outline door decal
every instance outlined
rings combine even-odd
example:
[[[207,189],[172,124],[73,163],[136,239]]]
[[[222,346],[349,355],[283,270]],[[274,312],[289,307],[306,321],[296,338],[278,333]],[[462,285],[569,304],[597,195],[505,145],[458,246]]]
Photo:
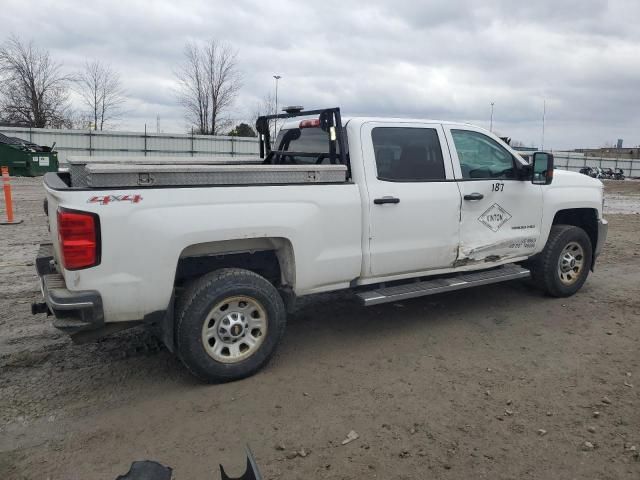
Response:
[[[512,215],[507,212],[506,210],[496,203],[495,203],[485,211],[485,212],[481,214],[478,220],[487,227],[494,232],[497,232],[508,220],[512,218]]]

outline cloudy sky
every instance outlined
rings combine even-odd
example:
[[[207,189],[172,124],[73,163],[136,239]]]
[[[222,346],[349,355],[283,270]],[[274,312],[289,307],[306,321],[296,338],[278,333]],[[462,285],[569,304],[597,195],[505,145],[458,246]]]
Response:
[[[121,73],[128,96],[128,115],[118,126],[123,129],[143,130],[145,122],[154,130],[158,114],[164,132],[183,132],[188,129],[175,96],[175,70],[182,58],[185,42],[214,38],[228,43],[238,50],[238,62],[244,82],[231,116],[238,119],[249,118],[262,97],[274,90],[273,74],[281,75],[279,94],[281,104],[300,104],[309,108],[339,105],[347,115],[394,115],[467,121],[489,128],[490,103],[495,102],[494,130],[530,145],[540,145],[544,98],[547,106],[545,148],[598,147],[623,137],[626,145],[640,145],[640,0],[538,0],[526,2],[503,0],[370,0],[366,1],[326,0],[319,2],[276,0],[178,0],[76,1],[2,0],[0,23],[5,34],[12,32],[45,48],[69,71],[79,70],[87,58],[97,58],[109,63]]]

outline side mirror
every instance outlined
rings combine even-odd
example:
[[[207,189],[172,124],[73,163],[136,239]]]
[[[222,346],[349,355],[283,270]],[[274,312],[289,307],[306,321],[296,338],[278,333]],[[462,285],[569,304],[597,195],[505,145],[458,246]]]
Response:
[[[536,152],[533,154],[532,167],[532,176],[531,180],[533,184],[542,185],[547,185],[552,183],[554,168],[554,158],[553,154],[545,152]]]

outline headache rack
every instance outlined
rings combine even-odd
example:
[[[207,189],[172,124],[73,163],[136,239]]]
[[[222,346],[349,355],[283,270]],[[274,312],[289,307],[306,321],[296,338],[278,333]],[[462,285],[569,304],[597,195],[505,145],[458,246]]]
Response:
[[[260,158],[262,158],[264,164],[281,164],[284,157],[288,156],[315,157],[318,165],[327,157],[332,165],[341,164],[349,168],[344,130],[339,107],[311,110],[304,110],[300,107],[285,109],[286,113],[273,115],[260,116],[256,122],[256,127],[259,137]],[[312,124],[327,133],[328,145],[328,152],[299,152],[284,150],[283,147],[287,139],[285,135],[276,149],[271,149],[271,137],[269,122],[275,119],[284,119],[318,115],[317,123]]]

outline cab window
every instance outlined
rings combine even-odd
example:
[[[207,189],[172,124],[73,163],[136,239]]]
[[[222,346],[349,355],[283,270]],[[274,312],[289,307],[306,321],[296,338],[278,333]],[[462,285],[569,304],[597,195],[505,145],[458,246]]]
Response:
[[[493,139],[479,132],[453,129],[451,131],[460,164],[463,179],[515,179],[514,159],[511,154]]]
[[[304,153],[309,155],[293,155],[287,154],[279,155],[274,159],[274,163],[281,164],[304,165],[315,164],[330,163],[329,146],[329,138],[328,133],[318,128],[292,128],[290,129],[282,129],[279,133],[276,140],[274,149],[295,153]],[[336,145],[336,151],[339,155],[339,145]]]

